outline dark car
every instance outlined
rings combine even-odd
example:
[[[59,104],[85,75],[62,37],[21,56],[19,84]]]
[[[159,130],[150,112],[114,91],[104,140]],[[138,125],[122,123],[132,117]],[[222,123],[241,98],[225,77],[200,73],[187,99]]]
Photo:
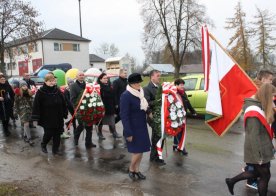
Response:
[[[44,79],[36,76],[30,76],[30,79],[34,81],[36,86],[39,87],[43,85],[44,83]]]
[[[38,75],[39,71],[44,70],[42,69],[46,69],[50,71],[55,71],[53,70],[59,69],[63,70],[65,73],[70,69],[72,69],[72,65],[68,63],[63,63],[59,64],[50,64],[41,66],[39,69],[37,69],[33,75],[36,76]]]

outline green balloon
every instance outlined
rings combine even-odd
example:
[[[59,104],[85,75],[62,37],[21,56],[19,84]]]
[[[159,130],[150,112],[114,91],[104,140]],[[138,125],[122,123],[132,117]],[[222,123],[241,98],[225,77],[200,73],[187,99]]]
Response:
[[[57,86],[60,86],[58,87],[65,85],[66,84],[65,79],[65,72],[63,70],[57,69],[53,71],[54,76],[57,78]]]

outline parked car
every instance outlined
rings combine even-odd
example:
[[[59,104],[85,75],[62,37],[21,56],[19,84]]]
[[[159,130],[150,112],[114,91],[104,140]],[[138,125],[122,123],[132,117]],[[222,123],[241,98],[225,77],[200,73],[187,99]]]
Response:
[[[30,76],[30,79],[34,81],[36,85],[37,88],[41,88],[39,87],[43,86],[44,82],[44,79],[36,76]]]
[[[17,76],[13,76],[15,77],[10,77],[8,80],[9,84],[14,88],[18,86],[19,85],[19,81],[23,79],[23,77]]]
[[[96,83],[99,75],[101,74],[85,74],[86,77],[85,78],[86,82],[91,83]],[[114,74],[107,74],[107,78],[108,77],[110,82],[113,83],[113,81],[117,79],[119,76],[120,75]]]
[[[198,114],[205,114],[206,108],[207,94],[208,93],[204,91],[204,75],[202,74],[191,74],[193,75],[189,75],[182,78],[185,82],[185,85],[184,85],[186,93],[191,104]]]
[[[40,68],[35,71],[33,75],[36,76],[38,75],[39,71],[44,70],[42,69],[46,69],[50,71],[55,71],[53,70],[59,69],[63,70],[65,73],[70,69],[72,68],[72,65],[68,63],[63,63],[59,64],[50,64],[41,66]]]

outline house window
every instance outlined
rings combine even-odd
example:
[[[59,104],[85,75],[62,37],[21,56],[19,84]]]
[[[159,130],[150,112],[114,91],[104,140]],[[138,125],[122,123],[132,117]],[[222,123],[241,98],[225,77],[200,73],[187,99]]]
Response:
[[[73,44],[73,51],[80,51],[80,44]]]
[[[63,49],[62,48],[62,44],[56,43],[54,43],[54,51],[62,51]]]
[[[59,43],[54,43],[54,51],[59,51]]]
[[[14,62],[10,63],[7,63],[7,66],[8,70],[15,70],[16,68],[16,63]]]
[[[29,53],[34,52],[38,52],[38,50],[37,43],[30,43],[28,46],[28,51]]]
[[[26,44],[25,46],[23,46],[19,49],[21,49],[21,54],[27,54],[28,52],[28,48]]]

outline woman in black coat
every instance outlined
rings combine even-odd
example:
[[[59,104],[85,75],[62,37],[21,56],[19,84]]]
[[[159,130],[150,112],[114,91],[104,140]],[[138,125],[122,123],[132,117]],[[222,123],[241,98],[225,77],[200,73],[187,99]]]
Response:
[[[0,105],[1,103],[0,110],[0,118],[2,121],[4,133],[5,136],[9,136],[10,135],[10,131],[8,129],[8,125],[10,117],[13,117],[13,111],[14,97],[14,93],[12,88],[6,80],[4,76],[2,75],[0,75]]]
[[[99,127],[98,135],[100,140],[104,140],[105,138],[103,137],[102,130],[102,126],[105,125],[109,125],[109,129],[113,136],[113,138],[120,138],[117,133],[116,131],[115,122],[115,94],[111,85],[106,74],[104,73],[103,73],[98,77],[98,81],[97,81],[100,86],[101,96],[105,109],[105,115],[100,124]]]
[[[59,89],[56,85],[56,81],[55,77],[51,74],[46,74],[45,78],[45,82],[43,86],[37,92],[35,97],[33,107],[32,118],[34,121],[38,121],[38,125],[42,126],[44,129],[44,133],[41,145],[42,152],[47,153],[47,145],[49,141],[53,138],[53,143],[52,150],[53,154],[58,154],[58,151],[60,143],[60,136],[63,131],[64,122],[64,118],[67,118],[67,110],[65,101],[63,95]]]

